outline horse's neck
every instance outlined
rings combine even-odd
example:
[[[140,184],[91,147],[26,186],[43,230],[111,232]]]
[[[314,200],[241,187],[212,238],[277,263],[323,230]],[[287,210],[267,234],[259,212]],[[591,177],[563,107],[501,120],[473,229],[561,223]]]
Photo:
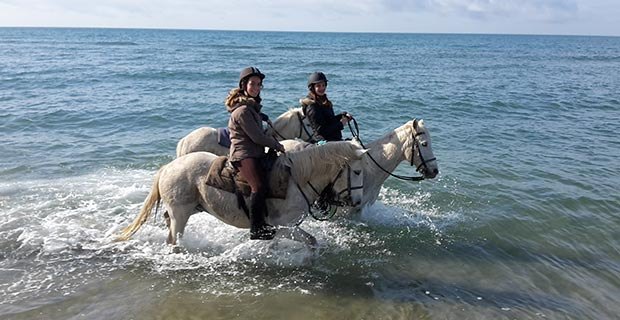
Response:
[[[348,162],[358,158],[363,153],[359,144],[349,141],[335,141],[323,145],[308,148],[295,152],[287,152],[285,156],[280,158],[279,164],[290,167],[290,173],[292,181],[296,182],[302,188],[307,189],[308,182],[312,183],[318,193],[331,182],[339,176],[339,172]]]
[[[309,203],[313,203],[317,198],[318,200],[319,195],[328,184],[332,182],[332,178],[336,176],[337,172],[332,175],[319,177],[316,177],[303,183],[303,184],[299,186],[302,190],[305,197]]]
[[[286,139],[293,139],[299,137],[300,128],[300,124],[297,118],[297,109],[292,109],[278,118],[273,124],[275,129],[282,137],[277,137],[280,139],[283,137]]]
[[[372,142],[367,146],[369,150],[364,158],[364,194],[377,195],[380,188],[390,175],[384,171],[393,172],[400,163],[406,159],[405,154],[405,150],[410,147],[411,133],[407,123],[382,137]],[[371,156],[377,163],[370,159]],[[373,198],[370,202],[374,202]]]
[[[405,125],[400,127],[380,138],[372,142],[368,146],[369,149],[368,154],[374,159],[385,169],[391,173],[397,167],[399,163],[405,160],[405,148],[410,145],[409,137],[411,133],[408,134],[408,130]],[[375,164],[374,166],[377,170],[383,172],[383,170],[379,169]],[[373,162],[369,158],[368,161]]]

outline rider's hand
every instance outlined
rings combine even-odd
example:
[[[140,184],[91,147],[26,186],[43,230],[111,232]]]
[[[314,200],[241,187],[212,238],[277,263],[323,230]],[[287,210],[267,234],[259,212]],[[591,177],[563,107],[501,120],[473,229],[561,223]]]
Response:
[[[260,115],[262,121],[268,122],[269,121],[269,117],[265,114],[261,112],[259,115]]]
[[[343,125],[346,125],[353,117],[350,113],[346,112],[343,112],[342,111],[340,120]]]
[[[280,143],[279,142],[275,150],[281,153],[285,153],[285,151],[284,146]]]

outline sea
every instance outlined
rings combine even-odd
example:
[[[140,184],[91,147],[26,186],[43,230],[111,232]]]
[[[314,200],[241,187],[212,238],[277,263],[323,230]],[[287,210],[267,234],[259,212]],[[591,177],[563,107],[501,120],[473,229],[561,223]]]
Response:
[[[0,28],[0,319],[618,319],[620,305],[620,37],[527,35],[262,32],[238,31],[67,28]],[[300,225],[318,239],[317,251],[290,240],[250,241],[248,232],[225,224],[204,212],[190,217],[181,252],[173,253],[165,243],[167,232],[160,210],[127,242],[113,242],[115,235],[136,217],[159,169],[174,159],[177,141],[201,126],[224,127],[229,116],[223,104],[229,90],[237,86],[239,72],[246,66],[256,66],[265,74],[262,110],[273,119],[298,104],[307,93],[306,78],[314,71],[323,71],[329,79],[327,92],[336,112],[347,111],[357,119],[361,141],[368,143],[413,119],[424,119],[440,171],[437,178],[416,182],[387,178],[376,203],[359,213],[341,212],[327,222],[308,218]],[[403,175],[417,174],[405,161],[394,172]],[[342,135],[352,137],[347,127]]]

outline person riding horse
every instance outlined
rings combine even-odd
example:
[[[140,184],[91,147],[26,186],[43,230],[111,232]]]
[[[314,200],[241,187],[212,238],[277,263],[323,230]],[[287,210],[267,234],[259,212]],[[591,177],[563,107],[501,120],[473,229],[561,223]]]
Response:
[[[228,125],[231,143],[229,157],[231,163],[248,183],[251,189],[249,215],[251,225],[250,232],[250,240],[270,240],[274,237],[276,228],[266,223],[264,218],[267,214],[266,195],[267,182],[264,172],[260,167],[262,158],[266,156],[263,148],[268,147],[283,153],[285,148],[274,138],[264,133],[261,121],[269,118],[261,112],[262,107],[260,93],[262,86],[262,81],[265,77],[257,67],[247,67],[240,72],[238,87],[230,91],[225,103],[227,111],[231,113]]]
[[[335,116],[332,103],[327,97],[326,92],[328,79],[323,72],[313,72],[308,79],[308,88],[309,92],[306,98],[300,99],[303,111],[308,120],[313,131],[313,140],[319,143],[322,141],[338,141],[342,140],[342,131],[344,127],[353,116],[345,111]]]

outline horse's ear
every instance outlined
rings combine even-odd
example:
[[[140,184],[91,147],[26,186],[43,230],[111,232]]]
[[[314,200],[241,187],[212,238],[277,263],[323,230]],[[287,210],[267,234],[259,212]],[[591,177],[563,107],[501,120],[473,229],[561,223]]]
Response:
[[[413,127],[416,131],[418,127],[418,121],[419,120],[415,119],[413,121]]]
[[[359,159],[367,152],[368,152],[369,149],[357,149],[355,152],[355,154],[357,158],[358,159]]]

